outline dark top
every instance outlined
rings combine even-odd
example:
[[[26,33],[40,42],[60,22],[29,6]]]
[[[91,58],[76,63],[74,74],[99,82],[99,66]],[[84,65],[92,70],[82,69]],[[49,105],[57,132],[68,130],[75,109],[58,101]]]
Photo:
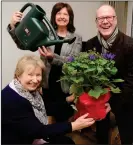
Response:
[[[118,72],[116,76],[117,78],[121,78],[125,80],[121,85],[119,85],[122,92],[119,94],[112,94],[112,96],[110,102],[113,106],[110,107],[114,107],[112,109],[118,110],[118,107],[120,110],[120,104],[122,105],[123,103],[128,105],[126,106],[129,107],[133,106],[133,38],[130,37],[119,31],[117,37],[112,46],[109,50],[111,52],[115,54],[115,60],[116,64],[115,64],[118,69]],[[96,48],[96,49],[100,54],[102,51],[102,47],[98,40],[98,37],[96,36],[91,39],[87,41],[86,46],[86,50]],[[131,107],[130,109],[132,109]]]
[[[53,64],[50,71],[49,78],[49,97],[50,97],[52,101],[56,101],[60,102],[61,101],[65,101],[67,96],[69,96],[69,94],[66,94],[62,91],[60,82],[56,82],[59,80],[60,80],[60,78],[62,74],[62,66],[60,65]],[[59,55],[60,55],[61,49],[62,48],[62,44],[56,44],[55,47],[54,53],[58,54]],[[57,36],[60,38],[58,39],[64,39],[64,37]]]
[[[74,111],[72,107],[70,106],[71,104],[66,101],[66,97],[69,96],[69,93],[64,93],[61,88],[61,83],[57,80],[60,80],[60,78],[62,74],[62,66],[60,65],[52,64],[49,76],[49,88],[47,92],[48,100],[44,102],[48,102],[46,104],[46,110],[48,115],[51,116],[51,115],[55,117],[56,121],[59,122],[65,121],[73,115]],[[54,53],[60,55],[62,47],[62,44],[56,44],[55,47]],[[65,39],[62,37],[58,36],[60,40],[61,39]],[[46,92],[46,90],[44,90],[44,95]]]
[[[59,123],[47,125],[43,125],[36,117],[32,108],[32,106],[29,101],[18,94],[8,86],[7,86],[2,90],[1,95],[1,106],[2,104],[1,112],[2,116],[1,117],[2,132],[1,133],[2,144],[30,144],[32,143],[34,139],[38,139],[42,138],[45,140],[49,141],[49,138],[56,135],[61,135],[72,131],[71,123],[66,123],[68,122],[63,123]]]

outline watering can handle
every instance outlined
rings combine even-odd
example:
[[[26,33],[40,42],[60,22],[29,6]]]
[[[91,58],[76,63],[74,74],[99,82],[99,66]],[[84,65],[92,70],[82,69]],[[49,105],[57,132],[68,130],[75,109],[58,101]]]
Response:
[[[30,6],[32,7],[36,6],[32,3],[28,3],[24,5],[20,10],[20,12],[24,12],[25,9]],[[16,28],[20,22],[17,22],[15,25]]]
[[[49,21],[45,15],[44,18],[46,21],[46,22],[52,31],[53,35],[56,40],[60,40],[59,39],[54,29],[53,30],[53,26],[52,26],[50,22],[49,24]]]
[[[24,12],[25,9],[30,6],[33,7],[34,7],[36,6],[32,3],[28,3],[26,4],[21,8],[20,12]]]
[[[45,15],[44,18],[46,21],[46,22],[52,31],[54,37],[57,41],[59,39],[56,33],[55,32],[55,31],[52,26],[50,22],[49,24],[49,21]],[[32,3],[28,3],[26,4],[21,8],[20,12],[23,12],[27,7],[32,6],[30,7],[34,7],[36,6]]]

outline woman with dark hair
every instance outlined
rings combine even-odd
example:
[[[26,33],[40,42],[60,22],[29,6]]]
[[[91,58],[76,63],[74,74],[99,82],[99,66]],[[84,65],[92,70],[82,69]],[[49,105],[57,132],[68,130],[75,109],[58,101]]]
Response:
[[[60,78],[62,74],[62,65],[67,61],[70,56],[76,55],[81,51],[82,45],[82,37],[75,33],[74,20],[74,14],[72,9],[70,5],[66,3],[59,2],[54,5],[51,14],[51,23],[55,30],[60,40],[61,39],[66,39],[76,37],[75,41],[73,43],[69,44],[67,43],[59,44],[46,48],[43,45],[39,50],[41,57],[41,58],[44,62],[47,68],[46,76],[46,80],[43,85],[42,90],[44,97],[45,102],[47,102],[46,108],[48,116],[54,116],[57,122],[65,121],[69,119],[73,115],[74,111],[71,105],[71,103],[73,100],[73,96],[70,96],[63,86],[64,85],[59,82],[57,82]],[[21,21],[23,14],[20,12],[16,12],[12,17],[10,25],[8,27],[8,31],[19,48],[21,48],[21,43],[20,45],[18,41],[14,34],[14,27],[16,23]],[[51,40],[53,36],[50,34]]]
[[[72,9],[70,5],[66,3],[59,3],[55,4],[52,10],[51,15],[51,23],[56,31],[58,29],[58,25],[55,18],[57,13],[62,9],[65,8],[66,9],[69,16],[69,23],[67,25],[67,31],[72,32],[70,33],[74,33],[75,32],[74,21],[73,23],[74,19],[74,14]]]
[[[64,121],[66,120],[73,115],[74,111],[72,107],[70,102],[72,97],[70,96],[68,92],[66,93],[67,92],[64,93],[62,89],[61,84],[60,82],[57,82],[60,78],[62,74],[62,67],[63,63],[67,61],[67,60],[70,56],[78,54],[81,50],[82,46],[82,40],[81,36],[80,36],[75,33],[74,20],[74,14],[72,9],[70,5],[66,3],[61,3],[56,3],[53,7],[51,14],[51,23],[54,28],[56,31],[59,38],[60,39],[65,39],[69,38],[76,37],[76,41],[71,44],[63,43],[65,44],[60,44],[53,46],[49,48],[42,47],[42,48],[43,49],[39,48],[40,55],[41,53],[42,59],[47,57],[48,62],[48,66],[50,63],[50,70],[48,82],[49,86],[49,90],[48,92],[49,96],[48,96],[50,103],[49,103],[52,109],[49,109],[51,114],[49,115],[53,115],[55,118],[57,122]],[[44,90],[43,92],[45,95],[46,90]]]

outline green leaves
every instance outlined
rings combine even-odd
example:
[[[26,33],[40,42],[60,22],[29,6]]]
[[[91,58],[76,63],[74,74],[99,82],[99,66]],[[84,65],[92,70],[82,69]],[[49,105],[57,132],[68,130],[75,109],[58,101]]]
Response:
[[[96,61],[98,62],[97,63],[103,66],[104,65],[108,62],[106,59],[100,59]]]
[[[102,88],[100,86],[96,86],[95,88],[90,90],[89,92],[89,96],[90,95],[96,98],[97,100],[100,95],[101,95],[102,91]]]
[[[117,69],[118,68],[114,67],[110,69],[111,74],[114,75],[117,73]]]
[[[112,83],[113,82],[124,82],[124,80],[120,79],[113,79]]]
[[[92,96],[97,99],[102,95],[107,93],[109,91],[105,88],[103,88],[99,86],[95,86],[93,90],[92,88],[88,93],[91,97]]]
[[[70,92],[68,93],[72,94],[76,94],[74,95],[78,96],[82,93],[84,92],[83,87],[81,86],[77,86],[76,84],[72,84],[70,87]]]
[[[92,67],[86,67],[88,68],[84,70],[84,73],[92,72],[96,71],[96,67],[94,66],[90,66]]]
[[[113,93],[120,93],[121,91],[118,87],[116,88],[110,87],[112,88],[110,88]]]
[[[97,69],[98,73],[99,73],[103,72],[103,68],[100,66],[98,66]]]
[[[72,84],[70,87],[70,94],[72,94],[75,93],[73,94],[77,93],[77,88],[75,84]]]
[[[121,83],[125,80],[123,80],[119,78],[115,78],[115,76],[118,70],[117,69],[115,66],[115,61],[111,59],[116,55],[110,54],[100,54],[94,50],[90,50],[87,52],[80,52],[78,55],[78,56],[73,57],[73,61],[72,59],[71,63],[69,58],[69,62],[64,63],[63,67],[62,68],[63,75],[60,80],[61,81],[66,80],[67,84],[64,84],[64,88],[66,86],[67,89],[65,90],[68,90],[68,85],[70,90],[69,90],[71,94],[73,93],[78,95],[82,93],[84,91],[84,87],[89,87],[88,93],[97,99],[100,95],[107,93],[107,89],[105,88],[110,88],[111,91],[115,93],[119,93],[120,92],[119,88],[116,87],[116,83]]]
[[[72,83],[80,84],[84,82],[84,78],[82,76],[80,77],[73,77],[69,78],[74,82]]]

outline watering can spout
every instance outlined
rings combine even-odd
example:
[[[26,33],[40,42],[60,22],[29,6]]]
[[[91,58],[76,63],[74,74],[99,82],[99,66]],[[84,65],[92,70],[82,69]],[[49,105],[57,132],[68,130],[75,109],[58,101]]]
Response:
[[[64,38],[63,43],[66,43],[71,44],[75,41],[76,37],[74,37],[70,39],[65,39]]]
[[[71,44],[75,41],[76,37],[74,37],[72,38],[60,40],[54,40],[46,41],[44,42],[43,40],[39,43],[35,46],[37,47],[45,46],[46,47],[58,44],[65,43]]]

